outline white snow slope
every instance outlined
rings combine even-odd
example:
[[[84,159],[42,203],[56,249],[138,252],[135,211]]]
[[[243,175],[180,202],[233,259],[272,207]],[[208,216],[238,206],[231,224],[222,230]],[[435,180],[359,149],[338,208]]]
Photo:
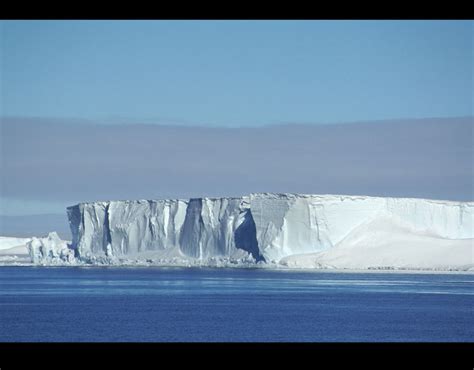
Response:
[[[5,251],[9,249],[24,246],[26,252],[26,244],[32,239],[30,238],[26,238],[8,237],[0,236],[0,251]]]
[[[80,260],[89,262],[102,261],[110,262],[122,259],[150,260],[170,257],[202,262],[218,259],[262,261],[292,267],[442,269],[469,269],[473,267],[474,202],[457,202],[436,200],[334,195],[311,195],[259,193],[239,198],[199,198],[187,200],[119,201],[83,203],[68,208],[68,216],[73,236],[72,247]]]
[[[30,258],[28,256],[28,251],[27,244],[32,238],[24,238],[10,237],[0,236],[0,265],[7,265],[19,263],[26,263],[30,262]]]

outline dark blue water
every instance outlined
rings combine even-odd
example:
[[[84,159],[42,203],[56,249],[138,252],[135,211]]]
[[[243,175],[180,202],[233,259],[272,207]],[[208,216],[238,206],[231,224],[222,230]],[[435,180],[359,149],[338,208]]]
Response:
[[[474,338],[474,275],[458,274],[339,273],[282,271],[254,269],[113,268],[78,268],[0,267],[0,341],[467,341],[472,342]]]

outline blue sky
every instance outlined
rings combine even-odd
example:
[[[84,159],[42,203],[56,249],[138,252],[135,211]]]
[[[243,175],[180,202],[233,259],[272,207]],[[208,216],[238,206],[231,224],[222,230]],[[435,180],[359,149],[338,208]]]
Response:
[[[463,116],[472,115],[473,21],[1,21],[1,112],[2,116],[45,117],[84,119],[109,123],[126,122],[144,122],[228,127],[233,126],[257,126],[278,123],[328,123],[383,119]]]

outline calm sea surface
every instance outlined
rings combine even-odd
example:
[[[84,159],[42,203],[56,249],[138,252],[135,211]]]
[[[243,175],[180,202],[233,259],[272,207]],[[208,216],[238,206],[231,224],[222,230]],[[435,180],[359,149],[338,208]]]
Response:
[[[303,272],[256,269],[143,268],[88,268],[0,267],[0,341],[160,341],[378,341],[474,341],[474,274],[337,273],[329,272]]]

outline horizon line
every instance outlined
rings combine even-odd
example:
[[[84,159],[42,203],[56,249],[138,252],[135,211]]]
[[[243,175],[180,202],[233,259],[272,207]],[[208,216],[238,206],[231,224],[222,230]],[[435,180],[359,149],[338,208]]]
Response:
[[[332,126],[360,124],[391,123],[409,121],[443,120],[456,119],[474,119],[474,114],[469,115],[445,116],[407,117],[371,119],[363,120],[359,119],[352,121],[316,121],[312,122],[306,121],[289,121],[260,124],[223,125],[208,123],[189,122],[184,120],[172,119],[168,119],[171,122],[166,122],[167,119],[154,118],[144,118],[138,119],[128,118],[124,119],[119,117],[115,120],[111,118],[98,119],[71,117],[49,116],[32,116],[10,115],[0,115],[0,123],[6,120],[45,121],[49,121],[53,124],[77,124],[89,126],[153,126],[162,127],[185,128],[225,129],[258,129],[275,127],[296,126]]]

